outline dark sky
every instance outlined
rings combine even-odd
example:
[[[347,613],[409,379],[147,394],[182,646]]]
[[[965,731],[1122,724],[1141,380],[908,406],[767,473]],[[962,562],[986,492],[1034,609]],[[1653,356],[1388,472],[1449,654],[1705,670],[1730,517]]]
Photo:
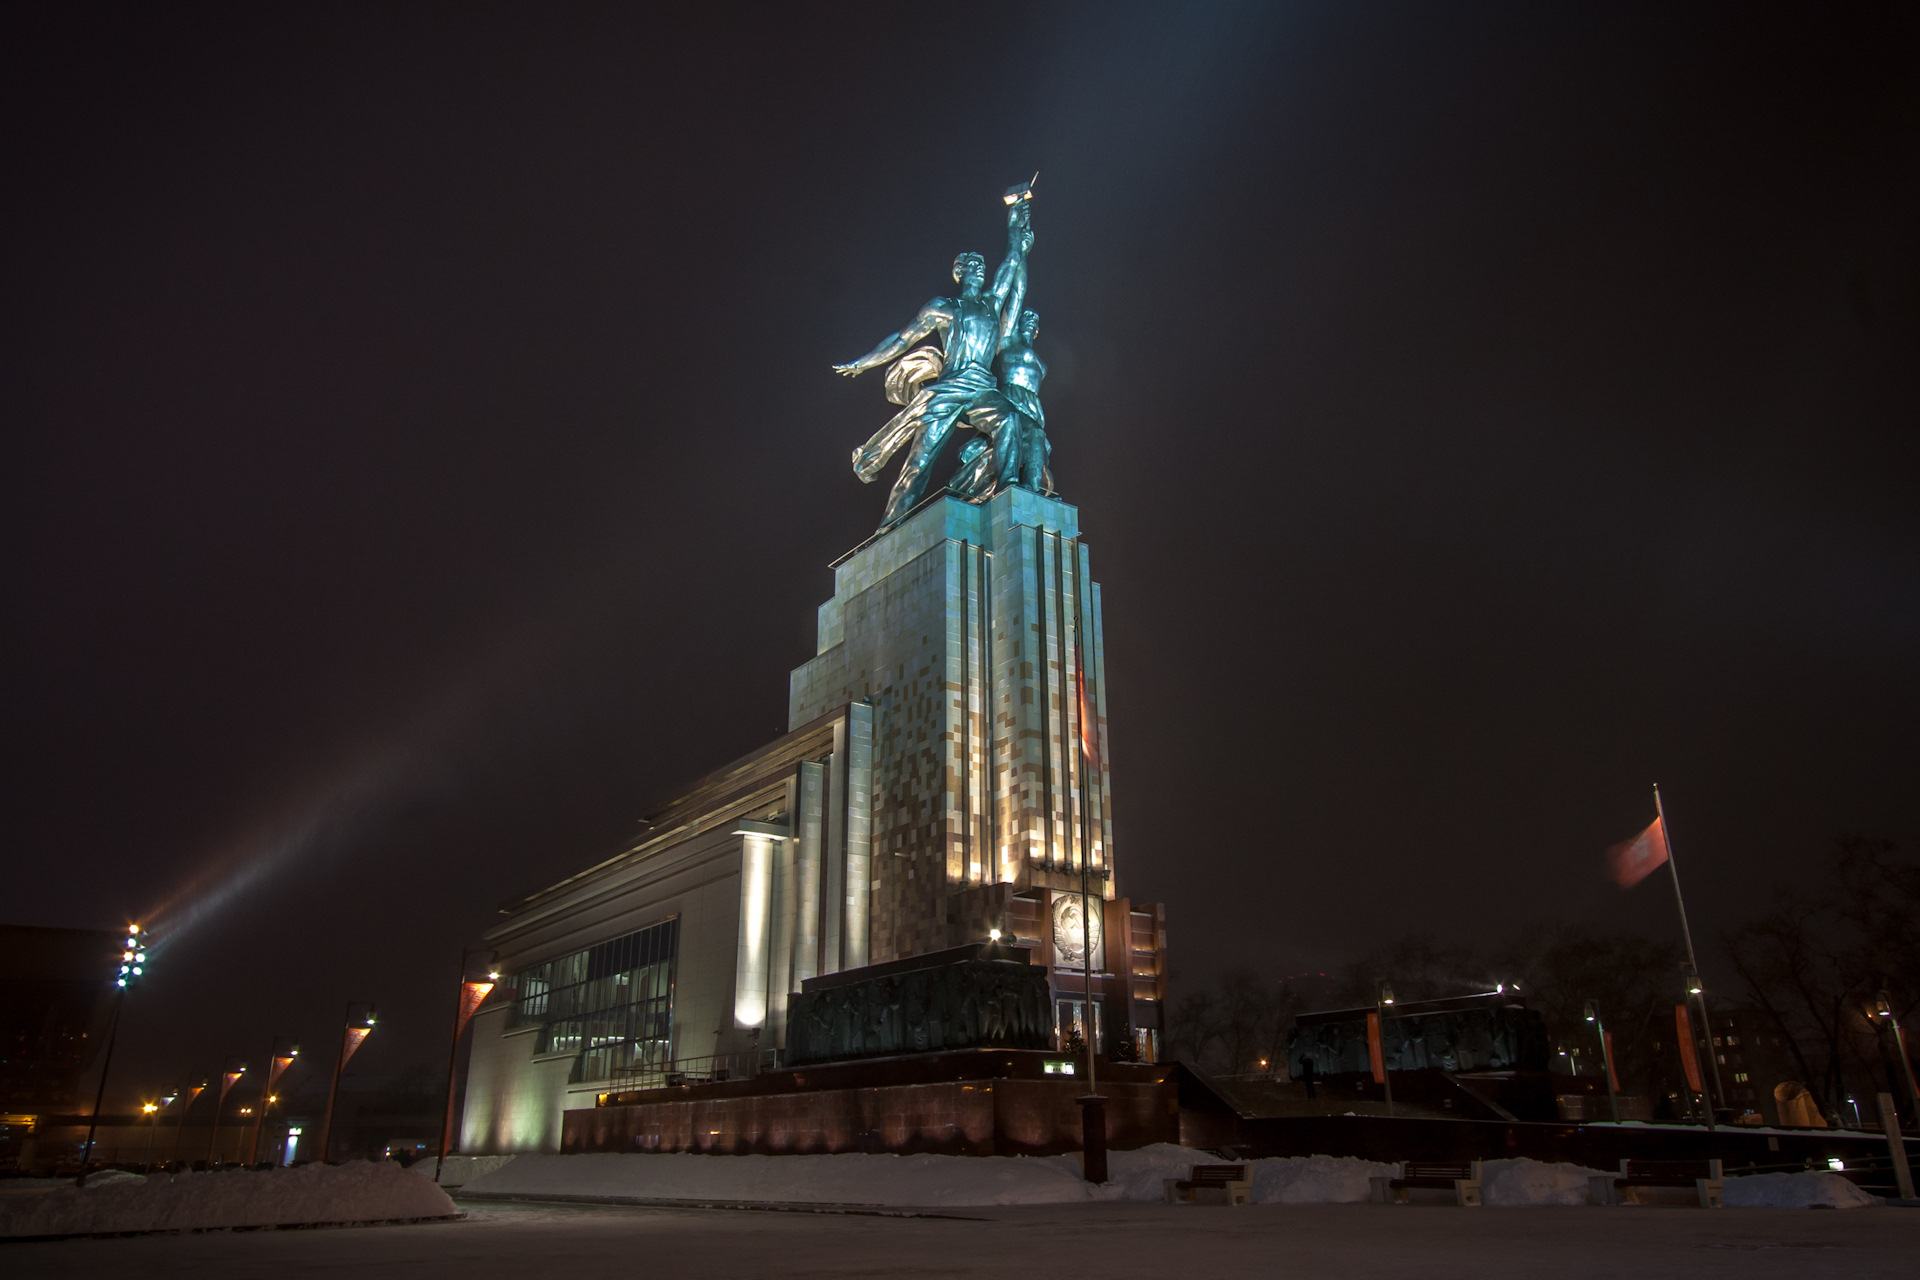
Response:
[[[1658,882],[1623,896],[1600,881],[1600,850],[1646,823],[1659,781],[1701,936],[1735,923],[1847,831],[1915,841],[1920,760],[1920,21],[1913,6],[1317,5],[477,8],[48,8],[8,20],[6,282],[7,920],[108,928],[139,915],[175,929],[127,1021],[127,1088],[262,1054],[275,1031],[324,1046],[345,999],[381,1002],[365,1070],[439,1060],[456,956],[511,895],[576,871],[625,835],[647,799],[784,731],[788,671],[808,656],[831,561],[870,532],[885,500],[846,461],[889,411],[876,382],[831,376],[941,289],[957,250],[1000,251],[999,191],[1039,169],[1034,276],[1056,476],[1079,509],[1105,595],[1121,888],[1167,904],[1178,975],[1192,983],[1239,959],[1277,974],[1323,967],[1414,928],[1464,938],[1531,925],[1673,930]]]

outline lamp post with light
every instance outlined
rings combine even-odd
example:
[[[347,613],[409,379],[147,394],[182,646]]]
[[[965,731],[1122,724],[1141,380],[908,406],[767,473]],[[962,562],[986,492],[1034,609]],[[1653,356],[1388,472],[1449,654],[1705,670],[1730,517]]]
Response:
[[[300,1052],[299,1045],[293,1045],[287,1053],[283,1054],[278,1050],[279,1035],[275,1035],[271,1040],[268,1068],[263,1080],[248,1156],[248,1165],[257,1164],[260,1137],[269,1106],[276,1098],[272,1090],[279,1077],[294,1063]]]
[[[479,947],[462,948],[446,1081],[446,1100],[441,1133],[436,1158],[435,1181],[438,1185],[442,1167],[450,1146],[453,1126],[458,1043],[465,1025],[479,1005],[493,989],[500,976],[497,967],[497,952],[489,957],[487,979],[483,982],[470,982],[467,975],[470,956],[484,948]]]
[[[1383,980],[1378,988],[1376,1017],[1377,1033],[1380,1049],[1381,1074],[1388,1117],[1394,1117],[1395,1113],[1387,1055],[1387,1039],[1386,1034],[1387,1008],[1394,1004],[1395,996],[1389,984]]]
[[[76,1185],[85,1186],[95,1138],[99,1113],[103,1101],[125,995],[129,988],[138,985],[144,975],[147,959],[145,943],[139,924],[129,924],[115,981],[116,992],[102,1070]]]
[[[1612,1121],[1617,1125],[1620,1121],[1615,1080],[1615,1069],[1611,1054],[1611,1047],[1596,1001],[1587,1000],[1584,1007],[1585,1020],[1595,1025],[1603,1053],[1603,1065],[1606,1073]]]
[[[353,1008],[364,1002],[348,1001],[343,1019],[342,1038],[331,1080],[319,1143],[319,1158],[322,1164],[329,1162],[331,1126],[340,1078],[347,1061],[374,1028],[377,1020],[377,1006],[366,1001],[367,1011],[362,1019],[354,1019]]]
[[[1901,1025],[1894,1013],[1889,993],[1883,988],[1876,996],[1872,1012],[1883,1023],[1891,1027],[1894,1037],[1898,1055],[1909,1090],[1909,1097],[1916,1110],[1916,1115],[1920,1115],[1920,1083],[1916,1082],[1913,1066],[1908,1054]]]

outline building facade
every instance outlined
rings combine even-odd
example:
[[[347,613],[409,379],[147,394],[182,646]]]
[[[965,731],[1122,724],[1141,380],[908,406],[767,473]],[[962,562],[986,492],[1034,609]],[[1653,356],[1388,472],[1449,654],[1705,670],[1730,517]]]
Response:
[[[1155,1059],[1166,983],[1164,914],[1157,904],[1134,904],[1116,894],[1099,589],[1073,506],[1017,487],[978,505],[940,496],[836,563],[834,597],[819,608],[817,655],[791,674],[789,733],[702,780],[645,816],[642,836],[612,857],[508,906],[488,939],[499,950],[502,986],[476,1016],[459,1147],[472,1153],[559,1149],[563,1116],[609,1090],[652,1082],[740,1078],[780,1063],[789,997],[810,979],[1001,937],[1028,950],[1050,975],[1058,1035],[1089,1034],[1109,1057]]]

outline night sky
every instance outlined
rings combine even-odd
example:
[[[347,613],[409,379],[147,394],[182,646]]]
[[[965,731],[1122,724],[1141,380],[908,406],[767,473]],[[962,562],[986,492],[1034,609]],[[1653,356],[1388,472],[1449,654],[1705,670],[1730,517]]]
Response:
[[[379,1000],[383,1024],[355,1066],[373,1074],[442,1061],[456,959],[508,899],[604,857],[652,798],[785,732],[788,670],[808,659],[833,560],[872,532],[886,495],[852,476],[847,457],[889,414],[879,379],[832,376],[942,291],[956,251],[1002,252],[1001,190],[1039,170],[1033,280],[1056,478],[1080,516],[1104,593],[1121,890],[1167,904],[1178,991],[1243,960],[1273,975],[1326,968],[1412,929],[1463,940],[1536,927],[1675,929],[1658,881],[1623,896],[1601,880],[1601,850],[1649,822],[1658,781],[1703,948],[1849,832],[1920,837],[1920,12],[1911,6],[1645,5],[839,6],[718,13],[699,7],[50,7],[7,23],[6,508],[7,922],[109,928],[136,917],[173,930],[125,1022],[116,1093],[262,1056],[275,1032],[327,1052],[345,1000]]]

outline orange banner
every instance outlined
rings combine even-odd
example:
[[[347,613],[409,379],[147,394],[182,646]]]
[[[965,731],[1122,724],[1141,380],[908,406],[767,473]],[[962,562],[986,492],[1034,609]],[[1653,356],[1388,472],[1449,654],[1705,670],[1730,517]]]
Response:
[[[1387,1081],[1381,1033],[1380,1015],[1371,1011],[1366,1017],[1368,1048],[1374,1082],[1383,1084]]]
[[[1608,873],[1621,888],[1631,888],[1670,859],[1662,819],[1657,819],[1633,839],[1611,847],[1607,852]]]
[[[1609,1081],[1609,1087],[1616,1093],[1621,1092],[1614,1064],[1614,1056],[1613,1037],[1611,1032],[1606,1032],[1602,1034],[1604,1039],[1605,1063]]]
[[[1696,1094],[1704,1094],[1703,1080],[1688,1011],[1684,1004],[1675,1005],[1676,1026],[1680,1044],[1682,1065],[1689,1088]]]
[[[486,982],[468,982],[463,984],[461,1000],[455,1033],[456,1041],[476,1010],[495,986],[492,981]]]
[[[269,1071],[269,1076],[266,1087],[270,1090],[284,1072],[288,1069],[295,1059],[293,1055],[283,1055],[272,1058]]]
[[[244,1073],[244,1069],[223,1073],[221,1086],[219,1092],[219,1100],[223,1103],[226,1096],[233,1086],[241,1077]]]
[[[1089,770],[1098,772],[1102,767],[1098,741],[1097,725],[1091,701],[1088,696],[1085,678],[1084,655],[1076,653],[1080,661],[1076,668],[1078,712],[1082,751]]]
[[[372,1027],[350,1027],[345,1029],[345,1040],[340,1065],[342,1070],[361,1044],[370,1033]]]

